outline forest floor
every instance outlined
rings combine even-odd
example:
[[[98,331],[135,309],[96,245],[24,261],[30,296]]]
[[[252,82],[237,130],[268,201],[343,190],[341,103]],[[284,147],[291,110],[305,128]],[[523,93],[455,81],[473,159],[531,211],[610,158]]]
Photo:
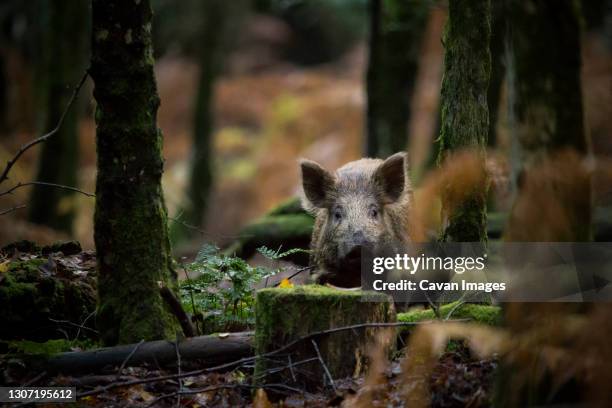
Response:
[[[201,371],[204,362],[183,359],[182,363],[162,368],[158,365],[130,367],[126,360],[121,366],[106,366],[95,371],[77,375],[61,375],[46,372],[45,359],[59,352],[81,351],[98,347],[99,343],[91,310],[95,310],[95,298],[78,296],[84,304],[73,303],[69,310],[58,308],[54,296],[49,296],[44,288],[55,287],[54,293],[59,295],[58,288],[78,288],[84,293],[95,292],[95,255],[88,251],[81,252],[80,246],[74,242],[42,248],[26,241],[0,250],[0,296],[4,310],[22,310],[2,317],[0,327],[11,327],[11,332],[3,332],[0,344],[0,381],[1,385],[76,387],[81,407],[150,407],[253,406],[258,407],[281,406],[290,407],[313,406],[372,406],[403,407],[404,393],[413,384],[406,384],[402,371],[403,356],[399,351],[391,362],[380,362],[386,369],[381,377],[363,377],[335,379],[334,386],[312,392],[304,392],[298,384],[263,384],[260,390],[252,386],[253,360],[237,364],[229,371]],[[496,360],[475,358],[461,342],[452,342],[431,371],[429,382],[430,397],[433,407],[448,407],[461,406],[480,407],[489,406]],[[11,303],[6,296],[10,288],[25,288],[28,284],[37,289],[31,293],[38,300],[28,300],[30,306]],[[17,331],[29,326],[22,321],[36,322],[31,329],[36,331]],[[82,309],[81,316],[69,314]],[[198,375],[189,375],[189,371],[199,371]]]
[[[177,370],[162,370],[151,367],[128,367],[120,370],[116,367],[110,367],[103,372],[81,376],[47,375],[45,373],[22,371],[19,377],[11,377],[7,385],[16,384],[34,386],[77,387],[79,406],[92,407],[168,407],[239,406],[270,407],[274,406],[293,407],[362,406],[401,407],[405,406],[404,392],[411,386],[402,382],[401,360],[391,361],[384,373],[384,381],[371,384],[364,377],[335,379],[335,392],[331,387],[315,392],[305,392],[294,386],[277,384],[272,384],[256,389],[251,385],[250,368],[239,366],[229,372],[218,372],[163,380],[154,379],[177,374]],[[463,347],[458,347],[454,350],[445,352],[438,361],[429,380],[429,389],[432,407],[486,407],[491,405],[494,372],[497,365],[496,360],[475,358]],[[7,374],[6,364],[2,364],[5,378]],[[120,386],[121,382],[134,385]],[[190,363],[189,368],[193,369],[194,365]]]

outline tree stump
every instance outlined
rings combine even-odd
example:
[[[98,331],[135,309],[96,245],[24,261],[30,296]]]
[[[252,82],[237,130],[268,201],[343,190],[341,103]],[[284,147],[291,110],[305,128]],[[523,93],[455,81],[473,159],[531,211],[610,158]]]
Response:
[[[258,356],[254,376],[256,384],[283,383],[314,391],[330,384],[332,380],[361,374],[368,365],[368,355],[372,347],[386,347],[391,350],[396,336],[381,336],[383,330],[395,330],[376,327],[360,327],[323,334],[312,334],[330,329],[369,323],[380,323],[395,322],[396,315],[392,299],[382,293],[339,290],[317,285],[308,285],[291,288],[271,288],[260,290],[256,298],[256,320],[255,349]],[[391,339],[381,344],[383,338]]]

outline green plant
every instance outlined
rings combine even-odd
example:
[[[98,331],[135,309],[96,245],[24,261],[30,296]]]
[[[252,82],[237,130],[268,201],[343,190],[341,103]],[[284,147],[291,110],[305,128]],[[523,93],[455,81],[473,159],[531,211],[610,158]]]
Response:
[[[272,269],[260,266],[251,266],[241,258],[224,254],[215,245],[205,245],[199,251],[194,262],[182,266],[188,278],[180,283],[180,296],[184,309],[195,316],[201,333],[241,330],[254,326],[255,321],[254,311],[255,293],[255,287],[265,277],[280,272],[282,268]],[[262,246],[257,250],[266,258],[274,261],[305,250],[297,248],[282,252]]]
[[[298,253],[309,253],[310,251],[305,249],[299,248],[294,248],[280,253],[281,248],[276,249],[278,250],[273,250],[264,246],[262,246],[256,249],[262,255],[268,259],[274,261],[279,260],[293,254]]]

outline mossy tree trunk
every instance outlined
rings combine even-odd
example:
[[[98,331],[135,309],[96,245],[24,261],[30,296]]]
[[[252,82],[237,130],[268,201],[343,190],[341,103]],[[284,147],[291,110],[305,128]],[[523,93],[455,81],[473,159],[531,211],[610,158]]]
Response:
[[[518,155],[522,168],[516,169],[515,174],[523,176],[520,180],[526,180],[535,169],[552,161],[559,165],[560,155],[570,151],[580,157],[588,155],[588,140],[585,133],[583,104],[580,78],[581,62],[581,29],[582,19],[579,0],[510,0],[511,33],[512,61],[516,100],[512,102],[515,121],[514,126],[518,144]],[[578,188],[582,194],[570,200],[562,200],[561,190],[557,193],[571,224],[572,236],[557,237],[558,240],[583,241],[591,239],[591,227],[590,178],[584,169],[578,166],[573,180],[566,180],[567,183],[583,183]],[[519,217],[513,209],[513,219]]]
[[[151,30],[152,11],[149,0],[130,2],[116,0],[93,0],[92,50],[91,75],[95,83],[98,166],[94,235],[98,259],[98,274],[99,305],[97,319],[101,337],[106,344],[137,342],[142,339],[175,338],[176,323],[165,306],[159,294],[159,282],[172,288],[176,287],[176,274],[173,268],[167,226],[167,214],[161,186],[163,168],[162,149],[162,134],[156,122],[159,99],[156,88]]]
[[[490,20],[490,0],[449,0],[449,14],[445,29],[443,42],[445,47],[444,70],[441,93],[440,161],[447,159],[454,153],[466,150],[477,156],[482,164],[482,179],[467,192],[461,192],[462,198],[459,203],[451,199],[454,193],[449,189],[443,193],[443,201],[442,218],[445,223],[441,238],[444,241],[473,242],[486,242],[486,206],[487,186],[485,174],[485,153],[489,123],[487,96],[491,67],[490,42],[491,29]]]
[[[431,5],[429,1],[417,0],[370,0],[370,46],[368,68],[366,81],[367,91],[367,116],[366,155],[372,157],[385,157],[407,148],[408,140],[408,128],[411,108],[410,104],[415,84],[422,41]]]
[[[48,132],[56,126],[71,96],[72,87],[86,69],[87,61],[87,32],[89,25],[89,2],[85,0],[73,1],[39,1],[36,14],[42,27],[37,33],[38,62],[36,72],[36,87],[39,110],[41,114],[38,129],[40,133]],[[83,108],[77,104],[68,113],[59,132],[42,145],[36,179],[41,181],[71,186],[77,186],[78,146],[78,124]],[[34,186],[28,204],[30,221],[71,233],[77,198],[76,193],[62,189],[51,188],[44,186]]]

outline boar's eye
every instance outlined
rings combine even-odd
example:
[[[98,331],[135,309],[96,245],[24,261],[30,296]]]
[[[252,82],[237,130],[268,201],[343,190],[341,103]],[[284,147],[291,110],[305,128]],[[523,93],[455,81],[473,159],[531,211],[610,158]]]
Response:
[[[378,217],[379,213],[379,211],[377,207],[371,207],[369,210],[369,217],[374,219]]]
[[[333,217],[335,221],[340,221],[342,218],[342,212],[340,208],[335,208],[333,211]]]

